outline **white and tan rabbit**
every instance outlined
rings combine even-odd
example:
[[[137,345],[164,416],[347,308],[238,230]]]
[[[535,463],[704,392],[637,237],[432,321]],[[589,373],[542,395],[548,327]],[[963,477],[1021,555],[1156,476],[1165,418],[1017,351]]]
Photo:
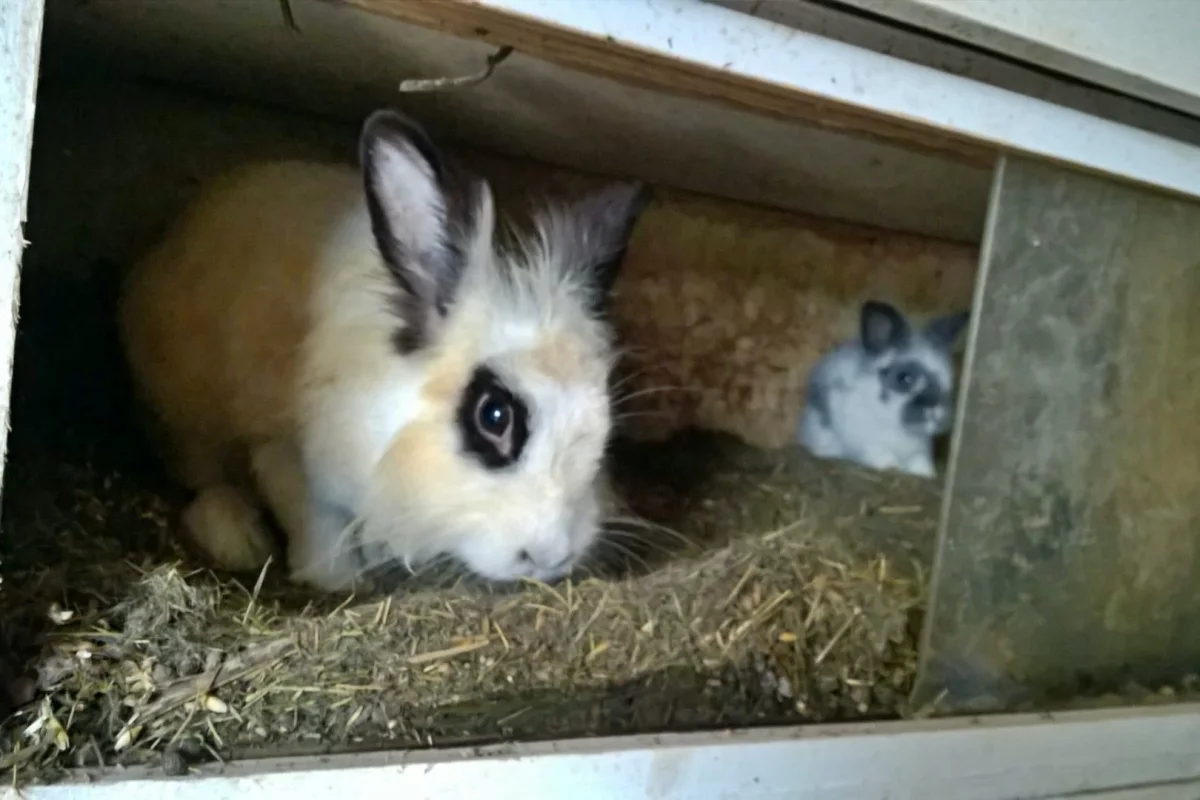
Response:
[[[954,397],[953,347],[970,316],[966,311],[934,319],[921,329],[914,329],[897,309],[884,302],[868,301],[861,307],[859,338],[839,345],[819,362],[809,376],[799,431],[799,442],[818,457],[849,460],[874,469],[893,470],[930,478],[935,474],[933,447],[935,438],[948,431],[951,421]]]
[[[270,509],[286,535],[291,577],[330,591],[349,589],[368,567],[395,560],[411,566],[448,556],[486,579],[553,579],[567,573],[598,536],[606,487],[602,466],[611,424],[608,378],[614,353],[603,310],[634,223],[650,198],[642,186],[619,184],[568,207],[541,209],[531,236],[509,248],[497,249],[492,195],[488,184],[447,162],[415,122],[387,109],[370,115],[360,133],[360,169],[300,162],[257,165],[224,177],[206,190],[127,280],[120,310],[122,338],[135,383],[158,428],[178,478],[197,493],[183,515],[184,527],[221,568],[260,569],[273,547],[261,510]]]

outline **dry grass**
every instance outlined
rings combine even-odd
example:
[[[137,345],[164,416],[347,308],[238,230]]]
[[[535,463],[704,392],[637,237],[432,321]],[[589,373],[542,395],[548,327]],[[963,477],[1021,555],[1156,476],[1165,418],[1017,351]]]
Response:
[[[637,574],[598,573],[553,586],[489,587],[443,576],[410,581],[385,598],[322,599],[289,587],[275,568],[240,581],[184,565],[195,562],[173,548],[171,501],[118,474],[55,464],[56,488],[17,461],[6,516],[29,548],[16,548],[6,563],[6,630],[23,632],[37,684],[14,682],[23,705],[4,726],[0,765],[27,780],[50,779],[64,767],[163,762],[165,768],[256,755],[377,747],[411,747],[581,735],[896,716],[902,713],[915,665],[914,637],[922,596],[922,568],[932,542],[935,489],[923,482],[819,465],[799,454],[764,454],[715,437],[687,437],[623,455],[623,476],[639,512],[678,531],[613,540]]]

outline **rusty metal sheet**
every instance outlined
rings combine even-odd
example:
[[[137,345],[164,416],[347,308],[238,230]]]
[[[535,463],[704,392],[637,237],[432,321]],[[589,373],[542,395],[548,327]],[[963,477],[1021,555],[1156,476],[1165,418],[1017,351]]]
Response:
[[[1200,205],[1038,162],[1006,157],[998,163],[964,368],[959,423],[952,445],[939,542],[914,701],[944,712],[1053,708],[1078,697],[1118,692],[1132,682],[1152,688],[1200,672]]]

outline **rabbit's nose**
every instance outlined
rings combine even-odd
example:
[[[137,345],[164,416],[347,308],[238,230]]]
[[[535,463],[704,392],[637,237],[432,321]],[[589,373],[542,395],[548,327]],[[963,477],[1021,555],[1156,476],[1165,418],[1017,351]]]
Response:
[[[565,545],[548,544],[522,550],[520,555],[521,559],[528,562],[538,569],[553,572],[566,566],[572,557],[569,548]]]

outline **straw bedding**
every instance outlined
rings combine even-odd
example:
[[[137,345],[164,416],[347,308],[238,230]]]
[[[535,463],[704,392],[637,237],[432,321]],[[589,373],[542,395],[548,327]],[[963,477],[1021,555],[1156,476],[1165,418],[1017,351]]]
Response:
[[[69,458],[26,436],[16,436],[4,511],[7,535],[1,632],[10,660],[6,694],[19,711],[4,723],[0,765],[26,780],[52,779],[64,767],[160,763],[169,771],[229,758],[375,747],[409,747],[900,715],[913,676],[924,572],[933,538],[936,489],[925,482],[818,464],[799,453],[764,453],[722,436],[685,433],[662,444],[619,447],[618,472],[635,512],[655,524],[626,527],[588,573],[554,586],[488,587],[443,574],[410,578],[385,595],[360,598],[319,598],[289,586],[271,565],[262,575],[217,576],[180,548],[172,532],[179,499],[119,453],[120,443],[93,440]]]

